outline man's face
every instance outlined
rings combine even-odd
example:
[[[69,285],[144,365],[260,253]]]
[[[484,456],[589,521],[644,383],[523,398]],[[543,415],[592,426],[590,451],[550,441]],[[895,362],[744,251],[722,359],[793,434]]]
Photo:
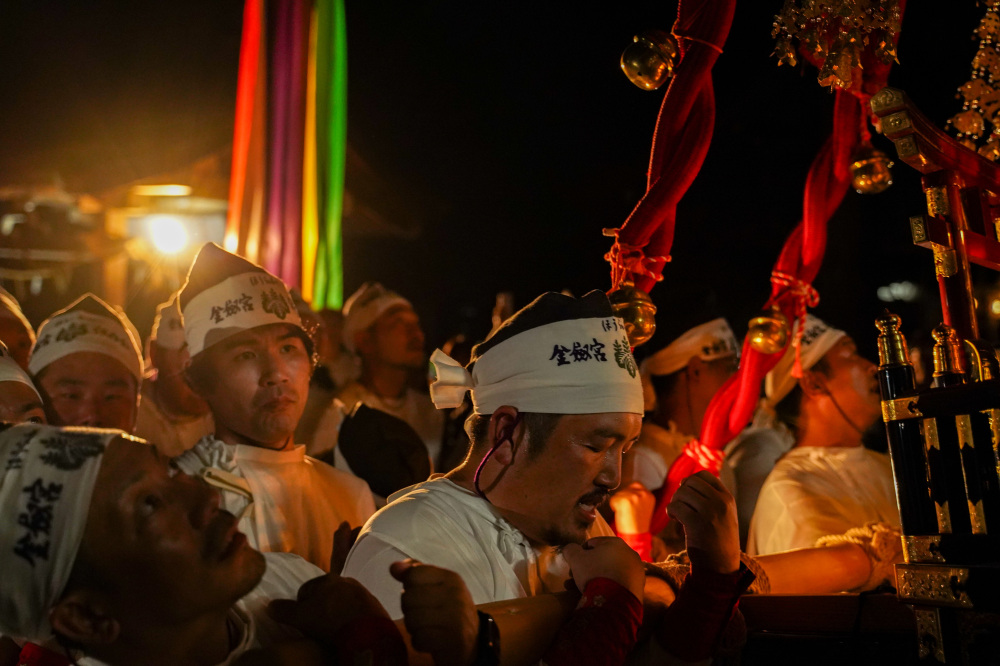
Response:
[[[819,373],[819,379],[825,386],[830,396],[856,427],[863,431],[873,424],[881,415],[880,395],[878,381],[875,373],[876,365],[859,355],[854,341],[845,335],[823,357],[829,369],[827,374]]]
[[[3,312],[0,312],[0,340],[7,346],[11,356],[20,367],[26,371],[32,346],[31,338],[21,321],[9,316],[3,316]]]
[[[36,384],[46,401],[50,423],[65,426],[87,426],[119,429],[130,433],[135,426],[138,404],[138,382],[122,363],[104,354],[93,352],[74,352],[53,362],[44,368],[36,378]]]
[[[109,445],[98,473],[79,555],[106,585],[102,585],[114,617],[123,623],[136,622],[177,623],[227,608],[255,587],[264,573],[264,556],[249,547],[245,536],[236,530],[237,518],[221,509],[219,494],[202,480],[179,472],[151,446],[118,438]]]
[[[288,444],[305,407],[312,368],[311,361],[301,336],[301,329],[289,324],[272,324],[255,328],[228,338],[202,352],[209,355],[206,360],[213,375],[211,386],[197,388],[211,408],[219,437],[229,443],[244,443],[278,449]]]
[[[565,415],[560,418],[548,439],[533,457],[527,456],[526,442],[522,441],[511,465],[504,474],[502,506],[497,505],[507,519],[531,539],[550,545],[560,545],[583,542],[589,529],[596,519],[598,506],[604,502],[620,483],[622,454],[638,439],[641,426],[641,416],[622,412],[579,415]]]
[[[30,387],[23,383],[15,381],[2,381],[0,385],[0,422],[11,423],[46,423],[45,413],[41,400]]]
[[[417,369],[423,368],[426,361],[424,351],[424,334],[421,328],[419,318],[413,309],[404,305],[399,305],[388,310],[379,317],[369,330],[368,338],[359,349],[364,356],[390,366]]]

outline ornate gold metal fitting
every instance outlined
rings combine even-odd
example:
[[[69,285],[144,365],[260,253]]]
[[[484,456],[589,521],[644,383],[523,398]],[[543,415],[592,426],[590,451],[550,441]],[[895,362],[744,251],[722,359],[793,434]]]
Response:
[[[923,415],[918,406],[918,398],[915,396],[907,397],[890,400],[885,400],[881,402],[882,413],[884,422],[890,422],[922,417]]]
[[[621,68],[632,83],[645,90],[656,90],[672,77],[679,57],[679,50],[675,38],[670,34],[661,30],[649,30],[635,36],[633,43],[626,47],[621,58]]]
[[[935,341],[932,352],[933,356],[934,377],[955,373],[960,373],[964,371],[961,353],[961,343],[954,329],[942,323],[933,329],[932,336]]]
[[[630,345],[636,347],[648,341],[655,334],[656,324],[655,319],[656,307],[648,295],[634,286],[631,282],[626,281],[622,283],[620,287],[612,292],[609,297],[614,313],[623,320]]]
[[[946,187],[935,186],[925,188],[925,193],[927,201],[928,213],[932,216],[947,216],[950,212],[950,208],[947,191]]]
[[[951,248],[947,246],[931,242],[934,260],[935,272],[938,277],[951,277],[957,274],[957,259],[955,251]]]
[[[901,365],[909,365],[908,350],[905,338],[899,330],[901,321],[898,316],[886,310],[882,316],[876,319],[875,324],[880,333],[877,341],[880,366]]]

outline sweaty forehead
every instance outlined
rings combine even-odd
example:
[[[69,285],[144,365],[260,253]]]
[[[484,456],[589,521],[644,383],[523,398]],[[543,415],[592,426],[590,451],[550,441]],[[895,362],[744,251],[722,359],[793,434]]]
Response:
[[[641,419],[638,415],[624,412],[610,412],[594,414],[571,414],[562,416],[554,434],[558,433],[562,429],[565,434],[569,435],[602,437],[612,439],[631,440],[638,436],[641,426]]]

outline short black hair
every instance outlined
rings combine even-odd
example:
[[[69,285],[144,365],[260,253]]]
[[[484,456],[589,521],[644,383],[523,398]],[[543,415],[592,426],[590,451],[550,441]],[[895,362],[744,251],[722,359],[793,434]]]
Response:
[[[528,460],[535,458],[544,450],[546,443],[563,415],[557,414],[520,412],[522,422],[528,435],[527,450]],[[489,427],[492,414],[471,414],[466,421],[465,430],[469,437],[472,449],[485,448],[489,438]]]

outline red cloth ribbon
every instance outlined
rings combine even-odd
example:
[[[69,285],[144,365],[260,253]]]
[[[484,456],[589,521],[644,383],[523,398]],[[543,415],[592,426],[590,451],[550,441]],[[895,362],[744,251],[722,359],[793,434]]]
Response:
[[[788,287],[786,293],[790,293],[794,301],[795,318],[798,325],[795,330],[792,344],[795,350],[795,360],[791,376],[798,378],[802,376],[801,357],[801,342],[804,332],[806,320],[807,309],[817,307],[819,300],[819,294],[812,285],[793,276],[774,270],[771,275],[771,283],[776,287]]]

